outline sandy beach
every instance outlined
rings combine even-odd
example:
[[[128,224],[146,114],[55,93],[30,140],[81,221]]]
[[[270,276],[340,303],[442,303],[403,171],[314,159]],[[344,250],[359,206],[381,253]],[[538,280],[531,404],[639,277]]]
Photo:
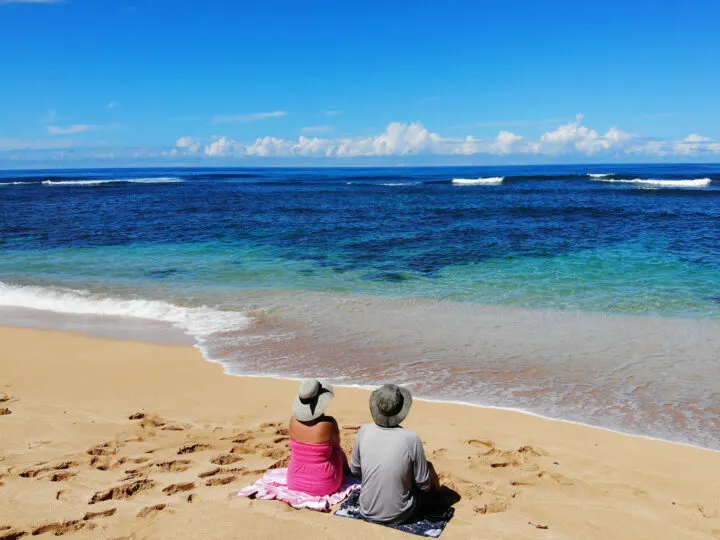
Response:
[[[0,539],[7,540],[33,535],[69,535],[74,538],[398,538],[406,535],[386,528],[315,512],[294,510],[282,503],[233,497],[235,492],[260,477],[267,468],[284,466],[289,455],[286,428],[296,381],[226,376],[219,365],[206,362],[195,348],[101,339],[69,333],[0,327]],[[720,538],[720,452],[636,437],[509,411],[417,401],[405,425],[419,432],[444,484],[459,494],[455,515],[441,538],[686,539]],[[366,390],[339,388],[329,412],[337,417],[342,429],[343,445],[349,452],[358,426],[369,421]]]

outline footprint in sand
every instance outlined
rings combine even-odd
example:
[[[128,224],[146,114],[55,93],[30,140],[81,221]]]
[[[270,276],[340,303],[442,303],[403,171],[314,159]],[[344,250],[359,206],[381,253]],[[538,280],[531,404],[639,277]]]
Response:
[[[51,474],[50,481],[54,482],[65,481],[76,476],[76,473],[70,472],[59,472],[61,473],[56,473],[52,475]]]
[[[192,443],[194,444],[189,444],[182,447],[178,449],[177,454],[181,455],[185,454],[199,452],[213,448],[209,444],[196,443]]]
[[[568,486],[573,485],[573,482],[567,478],[557,473],[550,472],[546,471],[542,471],[537,474],[537,478],[544,480],[549,480],[556,484],[561,485],[566,485]]]
[[[217,467],[208,471],[203,472],[199,474],[198,475],[199,478],[204,478],[208,477],[213,476],[219,473],[223,470],[221,467]]]
[[[78,465],[78,463],[73,461],[66,461],[53,466],[51,465],[32,469],[28,469],[20,473],[19,476],[26,478],[39,478],[43,477],[47,473],[51,473],[54,471],[64,471]]]
[[[211,463],[218,465],[228,465],[234,463],[243,459],[242,457],[231,454],[222,454],[218,456],[211,460]]]
[[[112,441],[104,443],[102,443],[91,448],[86,452],[90,455],[97,456],[105,456],[116,455],[121,444],[116,441]]]
[[[148,479],[144,479],[134,482],[125,484],[95,493],[88,503],[89,504],[94,504],[98,502],[114,499],[127,499],[131,498],[138,493],[153,488],[157,484],[153,481]]]
[[[168,504],[158,504],[152,506],[146,507],[138,512],[137,517],[141,518],[145,518],[150,516],[155,515],[160,512],[167,508]]]
[[[525,446],[521,446],[518,450],[519,453],[524,455],[536,457],[546,457],[550,454],[544,450],[538,447],[527,445]]]
[[[34,536],[47,533],[52,533],[56,536],[60,536],[66,534],[76,532],[86,528],[90,529],[95,528],[95,524],[89,521],[79,520],[71,520],[62,522],[52,523],[40,526],[32,531],[32,535]]]
[[[208,479],[205,484],[210,487],[215,486],[226,485],[236,480],[238,476],[232,475],[233,476],[216,477]]]
[[[471,439],[466,441],[466,445],[467,444],[479,450],[481,455],[488,455],[496,452],[495,444],[493,441],[485,440]]]
[[[83,518],[86,521],[102,517],[108,517],[112,516],[117,512],[117,508],[112,508],[104,511],[94,512],[87,512]]]
[[[190,482],[186,483],[173,484],[168,486],[162,490],[167,496],[172,495],[181,492],[189,491],[195,488],[195,482]]]
[[[12,527],[7,527],[0,530],[0,540],[16,540],[23,537],[27,535],[28,533],[24,531],[13,530]]]
[[[502,501],[494,501],[482,505],[476,506],[473,509],[474,513],[482,515],[496,513],[504,512],[508,509],[508,505]]]

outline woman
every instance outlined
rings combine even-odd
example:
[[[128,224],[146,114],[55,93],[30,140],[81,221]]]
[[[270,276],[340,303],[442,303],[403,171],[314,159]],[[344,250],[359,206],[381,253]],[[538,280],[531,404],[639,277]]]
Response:
[[[347,467],[347,459],[340,445],[339,429],[335,419],[324,414],[334,395],[333,387],[322,380],[309,379],[302,382],[293,404],[293,416],[290,421],[289,429],[291,452],[291,459],[288,470],[288,487],[293,490],[316,496],[328,495],[338,491],[344,479],[344,472]]]

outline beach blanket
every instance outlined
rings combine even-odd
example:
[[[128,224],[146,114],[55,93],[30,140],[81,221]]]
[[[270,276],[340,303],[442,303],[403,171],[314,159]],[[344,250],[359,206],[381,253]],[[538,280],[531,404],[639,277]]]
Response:
[[[279,500],[297,509],[306,508],[318,511],[329,512],[331,507],[343,501],[354,491],[360,489],[360,480],[352,477],[346,477],[345,481],[337,492],[326,496],[315,496],[300,492],[291,490],[287,486],[287,467],[271,470],[251,485],[239,491],[236,496],[249,497],[266,500]]]
[[[409,523],[399,525],[385,524],[368,521],[371,523],[389,527],[408,533],[426,537],[436,538],[440,536],[447,524],[454,514],[454,509],[449,507],[444,509],[436,515],[432,515],[420,516],[419,519]],[[335,513],[338,516],[364,520],[359,507],[359,491],[355,491],[349,497]]]

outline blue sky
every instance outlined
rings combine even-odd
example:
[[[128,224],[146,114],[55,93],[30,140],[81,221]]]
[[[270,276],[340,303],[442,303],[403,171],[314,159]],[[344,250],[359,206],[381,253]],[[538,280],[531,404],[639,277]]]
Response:
[[[619,1],[411,2],[267,2],[120,0],[0,0],[0,48],[5,54],[0,69],[0,168],[187,164],[220,165],[438,163],[510,163],[720,160],[720,1]]]

